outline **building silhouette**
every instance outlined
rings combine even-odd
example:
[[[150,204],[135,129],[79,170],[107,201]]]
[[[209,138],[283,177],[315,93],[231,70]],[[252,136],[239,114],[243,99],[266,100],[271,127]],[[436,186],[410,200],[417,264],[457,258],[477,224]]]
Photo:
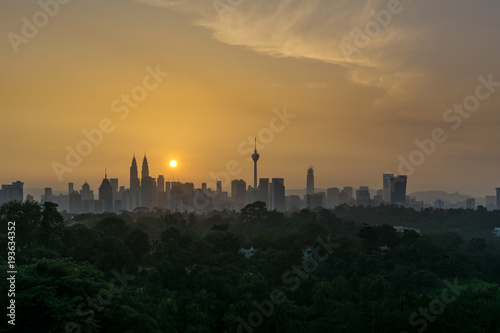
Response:
[[[467,198],[466,201],[466,208],[469,209],[473,209],[471,210],[475,209],[475,198]]]
[[[394,174],[383,174],[383,201],[386,203],[391,203],[391,193],[392,183],[392,179],[394,176]]]
[[[233,180],[231,183],[231,197],[237,210],[242,209],[246,204],[246,183],[244,180],[240,179],[241,180]]]
[[[99,199],[101,202],[102,206],[100,210],[103,212],[107,211],[112,213],[113,209],[113,205],[112,186],[109,179],[107,177],[107,170],[105,173],[105,178],[103,179],[101,184],[99,188]]]
[[[136,189],[140,187],[140,181],[138,177],[138,169],[136,159],[134,154],[132,161],[132,163],[130,169],[130,188],[131,190]]]
[[[335,187],[336,188],[329,188],[327,189],[326,200],[326,208],[332,209],[339,205],[339,197],[340,191],[339,189]]]
[[[69,195],[69,209],[70,213],[81,213],[82,211],[82,198],[81,194],[77,191],[73,190]]]
[[[325,192],[318,192],[320,193],[306,194],[305,197],[307,208],[312,209],[320,207],[325,207]]]
[[[269,197],[269,192],[270,183],[269,178],[260,178],[259,180],[258,193],[257,200],[260,201],[264,202],[268,208],[269,209],[270,208]]]
[[[311,195],[314,194],[314,170],[312,166],[310,166],[307,171],[307,186],[306,193],[307,195]]]
[[[41,202],[42,204],[46,202],[52,202],[53,200],[52,192],[52,188],[51,188],[48,187],[44,189],[44,193],[41,198]]]
[[[156,206],[157,202],[156,185],[156,180],[149,176],[149,168],[147,158],[145,154],[142,165],[141,192],[141,206],[146,207],[150,209]]]
[[[406,205],[406,196],[407,180],[407,176],[405,175],[399,175],[399,176],[391,178],[391,204],[404,205]]]
[[[122,199],[125,203],[126,208],[131,211],[140,206],[141,202],[140,180],[138,176],[138,168],[136,159],[134,153],[130,169],[130,186],[129,190],[124,193]]]
[[[255,140],[255,147],[254,152],[251,156],[254,162],[254,180],[253,187],[255,191],[257,188],[257,162],[260,156],[257,152],[256,145],[256,137]]]
[[[284,179],[282,178],[272,178],[271,187],[271,210],[276,210],[281,212],[285,211],[285,190]]]
[[[142,166],[142,172],[141,181],[146,178],[149,177],[149,168],[147,158],[145,153],[144,156]]]
[[[362,186],[357,190],[356,191],[356,205],[358,206],[362,206],[366,207],[370,205],[371,204],[371,200],[368,186]]]
[[[496,209],[500,210],[500,188],[496,188]]]
[[[6,203],[10,201],[20,201],[22,202],[24,197],[23,192],[23,187],[24,183],[20,181],[16,181],[9,185],[5,184],[6,185],[2,185],[0,192],[0,204]]]

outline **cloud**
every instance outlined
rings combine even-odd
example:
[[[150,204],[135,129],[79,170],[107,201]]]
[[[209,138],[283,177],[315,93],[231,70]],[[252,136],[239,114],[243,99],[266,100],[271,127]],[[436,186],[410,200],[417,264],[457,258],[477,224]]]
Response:
[[[472,54],[465,44],[472,43],[477,48],[483,46],[494,49],[494,54],[498,55],[498,47],[493,47],[480,38],[478,28],[483,34],[493,30],[485,27],[485,19],[492,28],[499,28],[492,14],[500,5],[482,0],[480,5],[459,1],[460,5],[453,1],[417,1],[401,0],[398,7],[389,7],[393,1],[379,0],[338,0],[334,1],[328,0],[220,0],[210,1],[188,0],[135,0],[136,2],[193,13],[195,19],[194,23],[210,30],[214,38],[226,44],[242,46],[275,57],[289,57],[315,60],[344,67],[347,79],[364,86],[382,88],[386,96],[378,99],[374,107],[389,103],[405,103],[429,82],[444,77],[449,77],[447,84],[451,90],[457,82],[454,76],[467,73],[465,80],[469,81],[481,74],[485,63],[477,54]],[[450,71],[448,55],[450,46],[460,52],[453,52],[454,66]],[[487,63],[494,67],[494,57],[489,55]],[[461,61],[468,65],[461,65]]]

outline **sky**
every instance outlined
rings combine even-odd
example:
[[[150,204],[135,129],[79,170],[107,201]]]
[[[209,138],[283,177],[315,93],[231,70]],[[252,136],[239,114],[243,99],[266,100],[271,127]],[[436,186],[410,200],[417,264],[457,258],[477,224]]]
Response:
[[[3,185],[21,179],[27,188],[66,189],[69,181],[78,189],[86,181],[96,190],[107,170],[108,177],[120,179],[120,184],[128,187],[130,163],[134,152],[140,164],[146,152],[152,177],[194,182],[196,186],[219,179],[240,178],[253,183],[253,162],[249,160],[255,136],[259,154],[258,177],[285,178],[286,188],[305,188],[307,167],[314,165],[316,187],[368,186],[381,189],[383,173],[408,174],[408,192],[437,189],[479,196],[492,195],[500,184],[500,146],[500,43],[500,5],[499,1],[432,0],[352,0],[207,0],[77,0],[5,1],[0,2],[0,120],[0,181]],[[167,164],[172,158],[179,162],[174,170]]]

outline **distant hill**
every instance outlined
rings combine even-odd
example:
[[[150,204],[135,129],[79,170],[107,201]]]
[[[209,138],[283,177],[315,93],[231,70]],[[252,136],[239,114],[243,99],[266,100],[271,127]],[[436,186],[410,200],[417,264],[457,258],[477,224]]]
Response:
[[[424,191],[414,192],[408,195],[416,198],[417,201],[424,201],[424,203],[433,205],[436,200],[441,200],[445,202],[454,203],[464,202],[468,198],[473,198],[469,195],[460,194],[459,192],[452,193],[448,193],[443,191],[435,190],[430,191]]]

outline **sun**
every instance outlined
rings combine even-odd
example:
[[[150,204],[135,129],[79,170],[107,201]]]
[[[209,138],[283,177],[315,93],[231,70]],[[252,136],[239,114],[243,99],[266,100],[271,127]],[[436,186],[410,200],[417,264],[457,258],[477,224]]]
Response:
[[[175,167],[177,166],[177,161],[173,160],[171,160],[169,164],[170,164],[170,166],[174,168]]]

